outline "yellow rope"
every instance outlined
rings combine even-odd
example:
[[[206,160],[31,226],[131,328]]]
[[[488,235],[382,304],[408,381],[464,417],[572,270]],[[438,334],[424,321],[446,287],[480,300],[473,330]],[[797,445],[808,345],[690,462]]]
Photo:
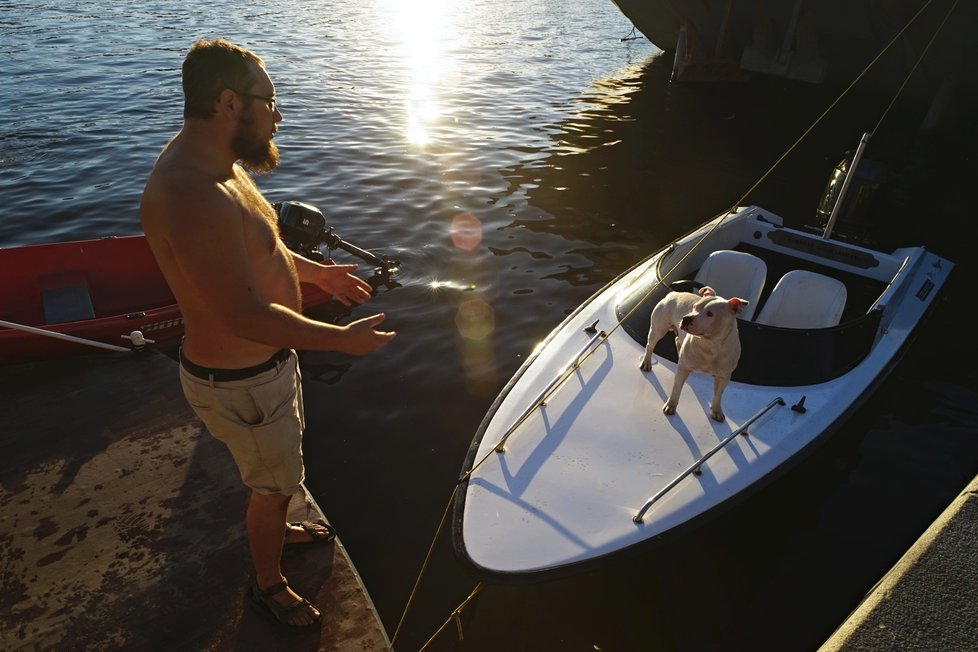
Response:
[[[392,652],[406,618],[415,598],[422,579],[430,563],[436,543],[447,519],[456,493],[460,485],[460,480],[454,486],[446,506],[443,512],[424,560],[400,619],[390,643],[389,652]]]
[[[765,181],[782,162],[826,117],[929,6],[933,0],[928,0],[825,110],[787,149],[755,183],[751,185],[731,207],[703,223],[701,227],[715,220],[715,224],[706,232],[699,239],[682,258],[673,265],[614,327],[605,334],[601,341],[572,366],[546,395],[540,398],[535,407],[545,404],[550,397],[562,387],[563,383],[587,361],[590,357],[662,284],[723,222],[728,217],[736,213],[736,209]],[[456,482],[444,511],[391,641],[388,652],[392,652],[407,616],[412,606],[422,579],[430,563],[436,543],[443,529],[458,489],[493,453],[534,411],[529,411],[512,427],[509,434],[501,441]],[[953,4],[885,110],[874,128],[874,133],[878,129],[952,13],[960,0],[955,0]],[[423,652],[450,623],[460,617],[462,611],[482,589],[481,581],[418,651]]]
[[[424,652],[427,648],[448,625],[454,620],[458,621],[459,633],[459,640],[463,639],[460,621],[461,612],[475,597],[480,592],[483,584],[480,581],[469,595],[452,613],[419,650],[419,652]]]
[[[903,82],[885,110],[874,128],[874,132],[878,131],[883,121],[908,83],[911,77],[917,69],[938,35],[941,31],[958,4],[960,0],[955,0],[942,21],[915,62],[912,68],[905,78]],[[901,35],[903,34],[910,25],[930,3],[933,0],[928,0],[927,4],[923,7],[917,13],[911,20],[897,35],[890,43],[887,48]]]

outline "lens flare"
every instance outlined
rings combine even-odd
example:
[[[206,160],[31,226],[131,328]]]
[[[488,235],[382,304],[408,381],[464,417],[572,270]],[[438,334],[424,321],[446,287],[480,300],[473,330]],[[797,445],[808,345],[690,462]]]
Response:
[[[459,249],[468,252],[473,251],[482,242],[482,226],[481,221],[470,213],[461,213],[453,218],[450,229],[450,233],[453,244]]]
[[[456,326],[461,336],[469,340],[482,341],[490,337],[494,330],[495,326],[493,309],[488,303],[481,299],[472,299],[459,304],[455,319]]]
[[[492,335],[495,329],[494,311],[488,303],[481,299],[470,299],[459,304],[455,320],[460,337],[460,352],[467,390],[474,396],[491,396],[497,389],[497,369]]]

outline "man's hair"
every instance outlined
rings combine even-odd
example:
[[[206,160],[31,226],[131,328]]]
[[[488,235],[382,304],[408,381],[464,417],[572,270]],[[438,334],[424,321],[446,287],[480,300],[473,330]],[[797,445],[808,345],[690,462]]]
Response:
[[[255,63],[264,67],[263,60],[250,51],[219,38],[215,40],[200,39],[192,45],[182,65],[182,81],[185,101],[184,108],[184,117],[207,119],[216,114],[214,104],[221,92],[226,89],[244,92],[250,89],[255,79],[248,64]]]

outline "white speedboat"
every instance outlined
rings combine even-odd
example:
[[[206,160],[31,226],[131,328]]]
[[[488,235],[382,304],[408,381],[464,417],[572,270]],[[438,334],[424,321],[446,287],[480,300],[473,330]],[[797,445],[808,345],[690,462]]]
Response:
[[[499,581],[533,579],[586,566],[690,524],[776,476],[834,430],[867,398],[899,359],[951,271],[954,264],[918,246],[886,252],[829,237],[831,228],[822,233],[785,228],[782,218],[754,205],[718,216],[632,268],[589,299],[550,334],[507,385],[482,422],[468,454],[454,504],[453,543],[458,556],[479,574]],[[672,288],[695,287],[696,282],[712,286],[720,296],[745,298],[752,303],[738,322],[743,354],[723,397],[724,422],[713,421],[709,412],[713,378],[693,372],[673,416],[662,411],[676,372],[674,337],[661,340],[651,372],[640,368],[652,307]]]

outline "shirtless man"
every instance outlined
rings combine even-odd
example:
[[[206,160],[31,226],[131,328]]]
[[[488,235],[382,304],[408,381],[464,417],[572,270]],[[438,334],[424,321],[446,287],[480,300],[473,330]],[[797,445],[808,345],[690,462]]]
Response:
[[[278,164],[278,151],[272,140],[282,116],[276,105],[275,89],[259,57],[222,39],[194,43],[183,64],[184,125],[159,156],[145,188],[141,204],[141,223],[158,263],[180,307],[185,323],[180,374],[186,397],[211,434],[227,444],[251,493],[245,524],[257,582],[249,589],[252,602],[289,629],[316,626],[322,613],[290,589],[279,568],[283,544],[322,540],[329,534],[320,527],[305,530],[286,525],[288,502],[304,478],[300,448],[303,421],[301,389],[295,349],[338,351],[355,355],[369,354],[388,343],[396,334],[377,330],[385,316],[379,313],[342,326],[316,321],[301,315],[300,281],[316,284],[347,305],[362,303],[370,297],[370,285],[352,274],[356,265],[321,265],[290,252],[278,237],[276,214],[246,170],[258,173],[271,171]]]

